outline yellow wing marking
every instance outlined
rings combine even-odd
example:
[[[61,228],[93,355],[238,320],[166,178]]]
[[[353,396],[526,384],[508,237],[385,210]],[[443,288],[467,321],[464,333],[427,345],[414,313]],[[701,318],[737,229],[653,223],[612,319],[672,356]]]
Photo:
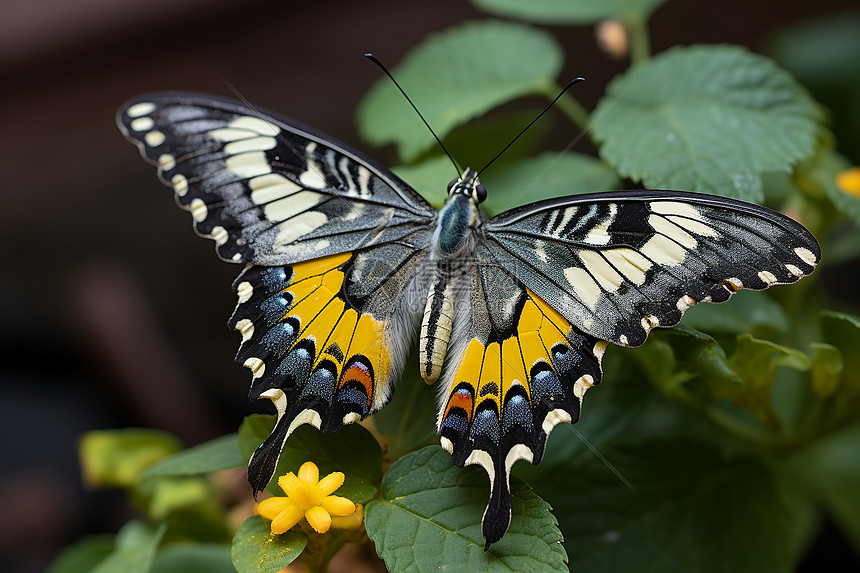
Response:
[[[570,332],[571,325],[556,311],[527,288],[529,299],[524,305],[518,325],[518,330],[524,363],[528,369],[538,360],[542,358],[547,359],[551,365],[550,350],[557,342],[567,343],[566,335]]]
[[[294,344],[313,335],[317,346],[317,357],[314,368],[324,359],[329,359],[337,365],[337,373],[340,378],[343,364],[354,354],[363,354],[374,367],[374,396],[381,396],[381,389],[390,374],[391,360],[383,339],[385,323],[375,320],[370,314],[360,314],[338,296],[346,276],[338,267],[348,260],[351,255],[346,253],[316,259],[293,265],[293,277],[285,291],[293,294],[293,304],[282,319],[294,314],[300,318],[302,326],[301,333]],[[344,355],[342,361],[326,351],[335,343],[339,346]]]
[[[500,376],[501,374],[501,357],[500,346],[498,342],[493,342],[487,346],[484,352],[484,356],[483,363],[478,381],[477,404],[487,400],[491,400],[495,402],[497,407],[497,411],[501,412],[500,396],[501,384]],[[488,391],[487,395],[482,395],[482,390],[490,384],[494,384],[496,389]]]
[[[346,356],[361,354],[365,356],[374,367],[374,396],[378,401],[382,400],[382,388],[387,381],[390,374],[391,360],[383,338],[385,323],[377,321],[368,314],[361,314],[358,319]]]
[[[307,300],[311,301],[311,307],[316,306],[316,310],[307,315],[308,310],[303,308],[301,316],[315,316],[320,309],[320,295],[328,296],[327,300],[331,300],[339,290],[344,281],[344,274],[336,268],[349,259],[349,254],[339,254],[296,264],[292,266],[293,276],[286,291],[292,293],[295,298],[290,313],[296,313],[298,306]],[[321,293],[316,293],[319,288],[327,289]],[[317,297],[311,297],[315,293]]]
[[[448,389],[449,395],[459,383],[468,382],[475,390],[475,407],[484,400],[493,399],[501,412],[502,399],[515,383],[522,384],[530,398],[529,380],[531,367],[539,360],[544,359],[552,366],[551,349],[558,342],[566,343],[571,326],[560,314],[532,292],[527,290],[528,299],[524,304],[517,323],[516,334],[499,343],[494,341],[485,347],[477,338],[470,341]],[[481,391],[493,382],[497,385],[497,390],[482,396]]]
[[[525,387],[528,394],[528,387],[527,382],[528,378],[522,355],[519,338],[514,336],[503,341],[502,346],[501,362],[502,374],[502,395],[506,395],[507,391],[517,382]]]

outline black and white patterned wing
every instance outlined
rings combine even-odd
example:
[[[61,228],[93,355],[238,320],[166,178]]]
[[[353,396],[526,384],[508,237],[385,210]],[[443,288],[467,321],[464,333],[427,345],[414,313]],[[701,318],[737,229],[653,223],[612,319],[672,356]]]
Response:
[[[116,121],[126,137],[137,145],[145,159],[157,165],[161,181],[174,189],[178,204],[191,212],[197,232],[214,240],[218,254],[225,260],[265,265],[282,265],[357,250],[366,246],[397,241],[421,229],[430,231],[437,212],[421,196],[384,167],[335,140],[296,121],[265,110],[206,95],[167,92],[143,95],[122,106]]]
[[[485,229],[488,247],[501,265],[510,270],[523,284],[556,309],[566,320],[591,336],[625,346],[642,345],[652,327],[677,325],[686,309],[699,302],[723,302],[739,289],[761,290],[773,285],[792,283],[812,272],[821,255],[816,239],[801,224],[771,209],[712,195],[661,191],[625,191],[578,196],[544,201],[507,211],[486,222]]]
[[[386,404],[404,368],[420,307],[414,300],[426,296],[428,275],[421,272],[437,212],[421,196],[383,167],[332,138],[274,113],[206,95],[164,93],[143,95],[122,107],[116,119],[125,136],[139,147],[145,159],[156,164],[162,181],[173,188],[178,204],[191,212],[197,233],[215,240],[217,253],[226,261],[248,263],[233,285],[239,300],[229,324],[244,338],[235,360],[252,371],[250,399],[267,398],[273,402],[279,415],[276,426],[250,459],[248,476],[254,491],[263,489],[270,481],[287,438],[299,425],[310,424],[327,433],[364,418]]]

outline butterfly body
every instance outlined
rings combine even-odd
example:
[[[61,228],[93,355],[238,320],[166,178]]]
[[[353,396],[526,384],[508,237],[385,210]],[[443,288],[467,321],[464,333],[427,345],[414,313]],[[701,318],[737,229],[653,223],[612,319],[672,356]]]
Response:
[[[267,487],[286,439],[299,425],[310,424],[328,433],[382,409],[402,374],[414,336],[419,336],[419,371],[425,380],[439,385],[438,434],[456,465],[480,464],[489,474],[491,494],[481,527],[488,544],[500,539],[511,520],[510,470],[518,460],[539,463],[550,431],[559,423],[577,421],[584,392],[601,381],[601,357],[608,345],[639,346],[652,328],[676,325],[686,309],[699,302],[723,302],[742,287],[756,290],[796,281],[813,271],[821,253],[816,240],[799,223],[769,209],[725,198],[674,191],[625,191],[564,197],[521,206],[487,219],[478,206],[487,193],[470,168],[449,185],[449,198],[439,212],[392,172],[351,148],[292,119],[237,102],[199,94],[161,93],[144,95],[126,104],[116,117],[121,130],[158,169],[163,182],[173,188],[178,205],[190,211],[197,233],[214,240],[219,257],[246,266],[233,285],[239,301],[229,324],[243,336],[236,361],[252,370],[250,397],[271,399],[278,412],[277,425],[249,462],[249,480],[256,491]]]
[[[479,207],[477,172],[467,168],[459,179],[452,181],[449,185],[449,198],[441,209],[432,238],[432,246],[429,263],[435,267],[433,279],[428,294],[421,325],[419,349],[420,374],[428,384],[439,379],[457,314],[456,309],[462,302],[464,293],[468,288],[467,278],[464,272],[472,258],[482,225],[486,219]]]

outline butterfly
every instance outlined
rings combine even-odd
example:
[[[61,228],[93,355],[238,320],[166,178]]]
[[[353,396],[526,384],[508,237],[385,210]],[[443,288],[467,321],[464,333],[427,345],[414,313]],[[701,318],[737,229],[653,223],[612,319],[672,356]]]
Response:
[[[252,371],[250,399],[271,399],[277,410],[276,426],[251,457],[247,475],[255,492],[267,487],[287,438],[302,423],[328,433],[380,410],[389,401],[417,334],[421,377],[439,385],[437,435],[457,466],[479,464],[489,475],[490,496],[481,524],[487,547],[502,538],[511,520],[510,471],[517,460],[539,463],[549,434],[561,422],[576,423],[585,391],[601,381],[601,360],[607,345],[640,346],[653,328],[677,325],[686,310],[698,302],[725,302],[735,291],[791,283],[812,272],[821,255],[817,241],[800,223],[770,209],[723,197],[675,191],[636,190],[578,195],[536,202],[486,218],[479,207],[488,191],[469,167],[448,185],[448,199],[439,211],[388,169],[331,137],[284,116],[228,99],[190,93],[154,93],[135,98],[119,110],[116,123],[174,192],[179,206],[191,212],[196,233],[213,240],[222,260],[246,265],[232,286],[239,299],[229,324],[243,336],[236,361]]]

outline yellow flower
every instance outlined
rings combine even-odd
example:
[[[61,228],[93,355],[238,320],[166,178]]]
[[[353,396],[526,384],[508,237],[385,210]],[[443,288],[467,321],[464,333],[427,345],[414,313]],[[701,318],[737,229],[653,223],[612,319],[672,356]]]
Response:
[[[838,187],[844,192],[860,198],[860,167],[852,167],[837,174],[835,180]]]
[[[326,533],[332,525],[332,516],[342,517],[352,515],[356,510],[355,504],[347,498],[330,495],[343,484],[345,477],[342,472],[333,472],[320,481],[318,467],[312,462],[307,462],[300,467],[297,477],[293,472],[280,477],[278,484],[288,497],[274,497],[266,499],[259,503],[258,510],[261,516],[272,521],[271,530],[273,534],[281,534],[292,528],[304,517],[317,533]]]
[[[354,512],[346,516],[332,516],[332,527],[339,529],[356,529],[361,526],[363,519],[363,506],[360,504],[356,504]]]

